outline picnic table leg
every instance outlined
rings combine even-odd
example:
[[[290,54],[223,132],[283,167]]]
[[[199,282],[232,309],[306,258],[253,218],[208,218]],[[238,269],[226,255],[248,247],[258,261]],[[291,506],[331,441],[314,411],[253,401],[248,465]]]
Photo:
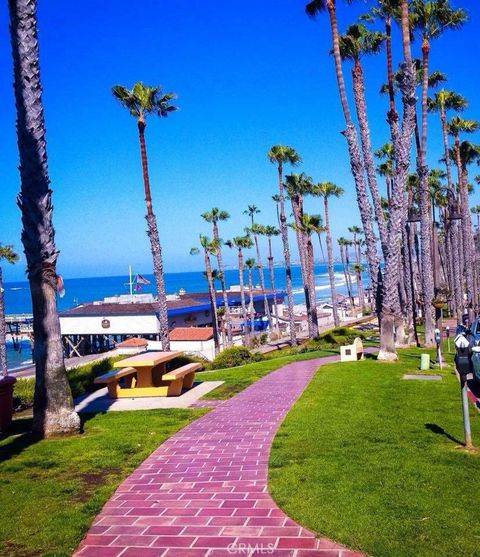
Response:
[[[137,380],[135,388],[146,388],[154,386],[152,380],[152,367],[137,367]]]
[[[162,376],[165,374],[166,370],[166,363],[161,363],[153,368],[152,371],[152,385],[155,386],[161,386],[162,384]]]
[[[118,398],[118,393],[119,387],[118,380],[114,380],[116,381],[110,381],[107,385],[108,394],[110,398],[114,398],[114,399]]]
[[[184,377],[183,386],[184,389],[190,389],[193,385],[195,373],[190,373]]]
[[[168,387],[167,394],[167,396],[177,396],[181,395],[184,381],[182,376],[181,378],[171,381]]]

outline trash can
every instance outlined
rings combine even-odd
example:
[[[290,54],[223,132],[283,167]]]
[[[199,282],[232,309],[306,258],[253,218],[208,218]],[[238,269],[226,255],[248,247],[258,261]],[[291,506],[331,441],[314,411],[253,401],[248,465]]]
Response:
[[[0,377],[0,431],[3,432],[7,430],[11,423],[13,414],[13,389],[16,382],[16,378],[9,376]]]

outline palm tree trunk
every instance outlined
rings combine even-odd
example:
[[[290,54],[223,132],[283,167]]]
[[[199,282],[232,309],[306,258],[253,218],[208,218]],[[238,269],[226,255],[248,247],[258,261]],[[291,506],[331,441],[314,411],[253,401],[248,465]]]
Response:
[[[248,276],[249,298],[249,303],[250,323],[250,327],[251,333],[253,336],[254,332],[254,324],[255,314],[253,298],[253,290],[252,273],[252,269],[248,268],[247,274]]]
[[[226,327],[228,345],[232,345],[232,326],[230,310],[228,301],[228,297],[226,288],[224,270],[221,246],[217,223],[213,221],[213,236],[218,246],[216,255],[218,264],[222,294],[224,305],[224,319]]]
[[[147,212],[146,218],[147,222],[147,234],[150,240],[154,274],[157,291],[158,331],[163,350],[167,352],[170,348],[169,339],[168,314],[164,278],[162,252],[156,219],[153,211],[150,187],[148,167],[148,161],[145,138],[145,131],[146,125],[141,117],[138,122],[139,142],[140,146],[141,160]]]
[[[36,372],[33,429],[45,437],[78,432],[80,428],[80,420],[75,412],[65,369],[62,339],[56,304],[56,265],[58,254],[54,239],[50,183],[48,172],[42,94],[39,67],[36,8],[36,0],[9,0],[10,27],[14,72],[14,86],[17,115],[17,137],[20,160],[21,191],[18,198],[18,203],[22,213],[22,239],[27,262],[27,270],[32,299],[34,336],[35,340],[34,357]]]
[[[281,161],[278,165],[278,178],[280,202],[280,225],[283,247],[285,266],[286,279],[287,299],[289,318],[289,324],[291,345],[295,346],[297,343],[294,314],[293,293],[291,271],[291,261],[288,237],[288,231],[286,223],[284,194],[283,177],[283,169]]]
[[[306,239],[306,251],[307,275],[309,283],[309,291],[311,299],[311,308],[310,308],[312,319],[312,338],[316,338],[319,334],[317,306],[315,286],[314,263],[314,251],[311,236],[307,236]]]
[[[274,297],[273,305],[275,320],[275,328],[278,334],[279,330],[279,323],[278,318],[279,318],[277,301],[275,284],[274,275],[274,260],[272,252],[272,246],[271,239],[272,238],[268,237],[268,247],[269,249],[268,262],[271,287]]]
[[[348,295],[350,302],[352,311],[355,305],[353,300],[353,296],[350,283],[348,276],[347,267],[345,260],[345,258],[344,245],[340,244],[340,253],[342,264],[344,276],[345,281]]]
[[[5,312],[4,305],[3,282],[3,273],[0,265],[0,375],[7,375],[8,371],[7,363],[6,344],[6,331]]]
[[[327,0],[327,5],[330,21],[336,76],[340,100],[346,124],[346,128],[343,133],[346,139],[348,148],[352,174],[354,179],[357,197],[357,202],[365,235],[367,258],[374,296],[377,301],[377,311],[380,309],[378,305],[380,299],[378,293],[378,282],[379,264],[373,225],[372,213],[365,181],[363,160],[360,152],[356,130],[353,124],[349,108],[345,89],[339,43],[339,39],[335,5],[334,0]]]
[[[247,313],[245,296],[244,281],[244,277],[243,273],[244,269],[243,260],[243,253],[241,249],[238,249],[238,262],[239,278],[241,301],[242,312],[243,326],[243,332],[244,340],[243,342],[244,346],[248,346],[249,331],[247,325]]]
[[[304,233],[301,229],[301,215],[302,211],[301,207],[302,203],[300,196],[296,195],[292,195],[291,198],[292,210],[294,218],[296,235],[301,268],[302,279],[304,291],[307,314],[308,329],[310,338],[316,336],[314,332],[315,325],[314,323],[312,311],[312,298],[310,288],[311,281],[309,275],[306,248],[306,238]],[[317,331],[318,329],[318,322],[317,324]]]
[[[323,247],[323,243],[321,237],[321,232],[319,232],[317,233],[318,237],[319,245],[321,251],[322,257],[322,261],[325,262],[326,260]]]
[[[210,301],[211,305],[212,317],[212,325],[214,337],[215,354],[219,353],[220,345],[218,325],[218,317],[216,301],[216,297],[215,290],[213,282],[211,265],[209,256],[207,251],[205,251],[205,267],[208,285]]]
[[[325,218],[326,240],[328,263],[328,270],[331,294],[332,298],[332,309],[334,322],[334,326],[338,327],[340,323],[338,315],[338,302],[336,293],[334,272],[333,249],[332,239],[330,231],[328,207],[328,199],[324,196],[324,212]]]
[[[435,296],[434,270],[432,266],[433,257],[432,248],[432,220],[430,210],[430,204],[428,184],[428,168],[426,160],[427,130],[427,117],[429,44],[425,39],[422,43],[423,77],[421,111],[421,147],[417,163],[417,171],[419,178],[419,202],[421,225],[420,229],[421,235],[421,251],[423,303],[425,326],[425,334],[424,343],[427,348],[435,345],[435,338],[434,334],[435,326],[434,310],[431,303]]]
[[[367,115],[363,70],[358,60],[356,60],[352,71],[354,99],[358,121],[364,162],[369,186],[373,202],[374,212],[377,223],[382,251],[385,259],[387,251],[387,229],[386,225],[378,188],[375,165],[372,152],[369,127]]]
[[[259,278],[262,295],[264,302],[264,310],[268,320],[269,328],[271,331],[273,326],[271,314],[267,296],[266,294],[264,276],[260,248],[259,249],[258,237],[256,233],[253,233],[256,250],[257,260],[257,267],[259,275]]]
[[[352,308],[356,307],[355,306],[355,301],[353,293],[353,288],[352,277],[350,273],[350,261],[348,248],[348,244],[345,244],[345,257],[346,271],[346,275],[347,281],[349,285],[350,292],[352,304]]]

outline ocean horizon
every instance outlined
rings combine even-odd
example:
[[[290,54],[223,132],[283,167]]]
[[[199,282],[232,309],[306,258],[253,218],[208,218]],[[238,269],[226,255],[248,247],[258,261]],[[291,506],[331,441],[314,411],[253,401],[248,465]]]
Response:
[[[105,297],[129,293],[129,275],[119,276],[80,278],[64,278],[65,288],[65,296],[56,300],[60,312],[84,303],[101,300]],[[30,314],[32,310],[29,286],[28,281],[18,281],[4,283],[5,310],[7,315]],[[179,273],[165,273],[166,294],[176,294],[182,289],[187,292],[207,292],[208,286],[202,271],[192,271]],[[31,364],[31,350],[29,341],[23,341],[20,346],[20,350],[15,350],[11,342],[7,342],[7,355],[9,368],[15,368]],[[315,288],[318,302],[330,300],[330,289],[327,264],[318,264],[314,266],[315,278]],[[292,282],[295,304],[304,304],[304,297],[300,266],[295,264],[292,268]],[[347,289],[342,265],[336,263],[334,267],[335,277],[335,284],[338,294],[347,294]],[[275,287],[277,291],[285,290],[285,268],[275,266],[274,271]],[[239,284],[239,277],[238,270],[228,268],[225,272],[225,279],[227,287]],[[151,283],[141,286],[140,294],[149,293],[156,294],[154,277],[150,274],[140,274]],[[265,288],[271,288],[268,268],[264,268]],[[253,269],[253,285],[259,285],[258,269]],[[367,282],[367,274],[363,273],[363,283]],[[354,292],[356,292],[355,280],[352,276]],[[221,286],[217,282],[217,289]]]

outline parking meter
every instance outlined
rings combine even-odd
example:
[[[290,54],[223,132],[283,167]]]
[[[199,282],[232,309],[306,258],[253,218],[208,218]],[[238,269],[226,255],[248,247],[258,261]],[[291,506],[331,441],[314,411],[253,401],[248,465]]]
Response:
[[[447,339],[448,349],[448,353],[450,353],[450,328],[451,327],[447,326],[445,328],[445,334]]]
[[[440,345],[441,339],[440,331],[437,327],[435,330],[435,340],[437,345],[437,349]]]
[[[454,342],[456,349],[456,354],[454,359],[456,368],[463,382],[468,374],[472,373],[473,369],[472,362],[472,347],[470,342],[465,335],[460,334],[455,337]]]

